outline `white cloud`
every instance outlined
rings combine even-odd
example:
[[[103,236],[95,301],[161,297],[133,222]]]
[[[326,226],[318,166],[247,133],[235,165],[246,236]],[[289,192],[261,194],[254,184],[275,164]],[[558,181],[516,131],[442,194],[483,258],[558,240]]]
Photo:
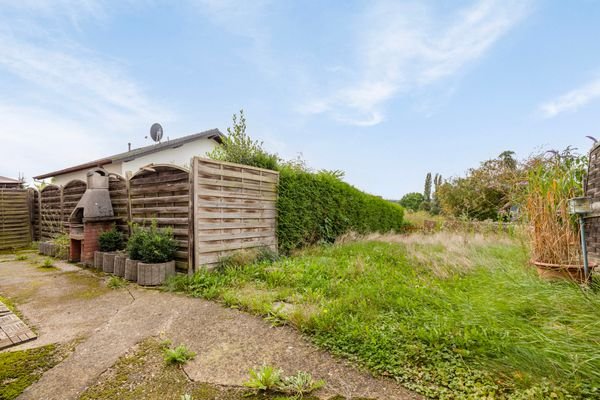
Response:
[[[10,18],[5,14],[7,7],[0,14],[0,74],[9,76],[12,94],[0,100],[0,118],[3,124],[3,155],[0,159],[0,173],[7,175],[16,175],[15,167],[30,176],[116,152],[113,146],[120,145],[119,150],[125,150],[127,139],[123,137],[145,128],[157,120],[163,121],[173,119],[171,112],[158,102],[150,98],[136,80],[129,75],[126,67],[117,60],[91,51],[67,38],[70,26],[85,16],[103,12],[94,1],[72,2],[61,0],[54,9],[44,2],[28,1],[10,9],[18,17]],[[48,18],[53,20],[52,24],[45,24]],[[69,13],[64,10],[73,5]]]
[[[566,93],[552,100],[540,105],[539,109],[545,118],[551,118],[568,111],[575,111],[592,101],[600,97],[600,77],[580,87]]]
[[[479,0],[471,6],[456,13],[446,16],[434,15],[433,10],[422,2],[409,4],[392,1],[378,1],[357,24],[358,33],[355,75],[344,84],[323,95],[317,100],[310,100],[299,109],[307,113],[330,113],[336,120],[357,125],[376,125],[385,119],[382,109],[386,103],[399,94],[433,83],[456,73],[467,64],[478,59],[495,43],[526,15],[530,7],[529,1],[505,0]]]

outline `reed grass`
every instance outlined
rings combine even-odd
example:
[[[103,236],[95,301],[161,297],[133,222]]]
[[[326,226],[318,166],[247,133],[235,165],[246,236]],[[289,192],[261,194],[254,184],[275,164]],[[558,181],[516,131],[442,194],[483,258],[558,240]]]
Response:
[[[568,199],[583,196],[583,179],[585,172],[586,158],[575,155],[569,148],[561,153],[555,153],[549,158],[539,158],[533,161],[529,172],[524,204],[525,216],[530,227],[529,232],[533,260],[553,264],[581,264],[581,251],[580,238],[576,218],[568,213]]]

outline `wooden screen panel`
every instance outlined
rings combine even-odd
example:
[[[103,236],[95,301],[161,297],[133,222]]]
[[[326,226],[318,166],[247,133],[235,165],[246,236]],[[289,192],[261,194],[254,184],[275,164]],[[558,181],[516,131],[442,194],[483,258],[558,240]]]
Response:
[[[62,190],[63,192],[62,197],[63,201],[62,214],[63,228],[64,232],[69,232],[69,220],[71,214],[82,197],[87,188],[87,184],[81,180],[74,180],[69,182],[64,186]]]
[[[128,184],[125,178],[111,174],[109,177],[109,191],[111,202],[113,208],[114,216],[119,218],[116,222],[117,228],[128,236],[129,234],[129,207],[128,188]]]
[[[27,189],[0,189],[0,249],[20,248],[29,245],[31,241],[31,225],[29,199],[29,195]]]
[[[62,217],[62,209],[61,188],[55,185],[47,185],[40,193],[41,200],[40,201],[40,240],[44,241],[54,238],[63,232]]]
[[[279,176],[278,172],[236,164],[222,162],[195,157],[192,162],[193,170],[193,185],[194,233],[195,269],[201,266],[214,267],[222,257],[240,249],[266,247],[277,252],[276,224],[278,219],[276,205]]]
[[[40,195],[39,191],[33,188],[28,188],[28,190],[31,202],[30,201],[31,211],[32,235],[32,241],[39,241],[40,239]]]
[[[149,226],[154,219],[159,227],[171,227],[178,244],[178,250],[176,254],[176,268],[187,272],[189,265],[189,235],[190,223],[189,212],[190,202],[189,197],[190,191],[189,172],[183,168],[167,165],[148,166],[135,174],[129,181],[129,191],[131,214],[131,221],[135,224]]]

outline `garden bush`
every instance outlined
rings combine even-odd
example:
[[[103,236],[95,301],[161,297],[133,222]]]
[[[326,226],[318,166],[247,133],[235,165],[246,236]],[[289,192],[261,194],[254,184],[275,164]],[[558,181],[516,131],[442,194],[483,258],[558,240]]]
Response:
[[[337,237],[349,231],[355,231],[359,233],[401,231],[404,224],[403,215],[405,210],[399,205],[375,196],[367,194],[342,181],[335,173],[325,172],[311,173],[301,169],[287,166],[280,169],[278,204],[278,224],[277,233],[280,251],[286,253],[293,249],[312,244],[334,242]]]
[[[106,252],[110,252],[114,251],[121,250],[125,247],[125,243],[123,234],[114,227],[110,230],[101,233],[98,238],[100,251]]]
[[[173,260],[177,249],[177,243],[174,238],[173,233],[171,228],[158,228],[156,222],[157,221],[153,221],[150,227],[141,227],[137,225],[133,225],[132,229],[132,233],[128,242],[127,248],[129,259],[138,260],[144,263],[161,263]]]

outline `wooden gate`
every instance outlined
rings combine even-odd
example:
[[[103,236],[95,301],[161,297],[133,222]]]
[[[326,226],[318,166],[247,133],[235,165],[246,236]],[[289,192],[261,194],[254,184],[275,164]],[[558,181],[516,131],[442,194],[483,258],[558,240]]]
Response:
[[[27,189],[0,189],[0,249],[18,248],[28,246],[31,242],[32,236],[31,211],[32,213],[31,203],[32,199]]]
[[[192,170],[190,174],[191,186],[191,218],[194,224],[193,237],[194,270],[202,266],[214,267],[223,256],[240,249],[265,247],[277,251],[276,227],[277,215],[276,205],[279,176],[278,172],[258,168],[194,157],[192,161]]]

